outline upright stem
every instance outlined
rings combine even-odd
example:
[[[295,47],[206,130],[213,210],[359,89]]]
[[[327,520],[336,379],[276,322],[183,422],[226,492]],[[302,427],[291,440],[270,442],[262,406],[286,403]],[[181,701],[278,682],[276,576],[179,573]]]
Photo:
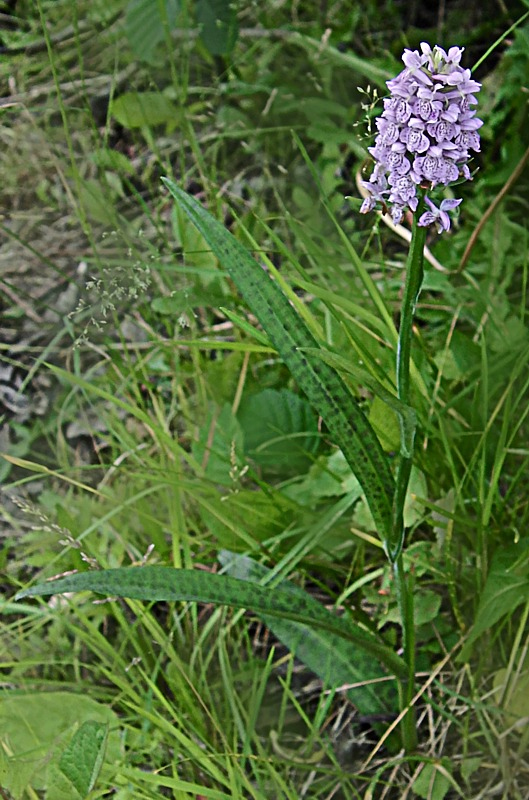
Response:
[[[408,668],[407,680],[401,684],[401,707],[408,710],[402,721],[402,740],[406,752],[410,752],[416,748],[417,740],[415,709],[411,705],[415,688],[415,646],[414,597],[411,574],[408,578],[405,573],[402,553],[405,535],[404,518],[404,506],[412,468],[414,436],[410,442],[409,433],[401,417],[401,450],[396,475],[396,483],[393,504],[393,524],[392,537],[388,544],[388,555],[392,564],[402,625],[404,657]],[[426,235],[426,228],[417,226],[423,200],[421,196],[419,207],[414,215],[411,242],[406,267],[406,275],[399,330],[396,366],[397,392],[399,400],[405,405],[409,405],[410,393],[410,369],[414,311],[423,280],[423,258]]]
[[[413,218],[412,237],[406,265],[406,274],[400,321],[396,363],[397,396],[404,405],[409,405],[410,389],[410,369],[414,311],[423,280],[423,262],[426,228],[418,226],[419,213],[423,198]],[[396,479],[396,488],[393,506],[393,525],[392,538],[389,543],[388,556],[394,564],[402,550],[404,539],[404,529],[403,512],[413,459],[413,437],[411,441],[404,419],[400,416],[401,440],[401,450]]]

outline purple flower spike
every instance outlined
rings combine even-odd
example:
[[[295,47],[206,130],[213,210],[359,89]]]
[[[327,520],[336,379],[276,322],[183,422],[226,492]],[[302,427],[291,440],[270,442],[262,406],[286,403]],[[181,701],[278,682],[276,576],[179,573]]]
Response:
[[[361,208],[361,213],[367,213],[380,204],[390,212],[394,222],[400,222],[406,210],[415,211],[418,205],[418,188],[431,189],[437,186],[446,186],[459,179],[470,180],[471,175],[469,167],[470,151],[480,152],[480,138],[477,132],[483,122],[475,117],[476,94],[482,85],[471,79],[471,71],[460,66],[463,48],[450,47],[448,52],[438,46],[432,47],[423,41],[420,51],[405,50],[402,58],[405,68],[398,76],[386,83],[392,95],[384,100],[384,110],[376,122],[378,130],[374,145],[368,149],[376,162],[370,181],[361,182],[368,194]],[[450,230],[450,220],[447,211],[457,207],[462,200],[443,200],[439,208],[426,198],[429,209],[420,216],[419,226],[436,224],[439,232]]]
[[[418,226],[425,227],[437,222],[437,227],[438,233],[449,230],[451,223],[450,218],[446,212],[455,208],[463,201],[460,199],[446,199],[442,201],[439,209],[427,196],[425,200],[431,210],[423,213],[419,219]]]

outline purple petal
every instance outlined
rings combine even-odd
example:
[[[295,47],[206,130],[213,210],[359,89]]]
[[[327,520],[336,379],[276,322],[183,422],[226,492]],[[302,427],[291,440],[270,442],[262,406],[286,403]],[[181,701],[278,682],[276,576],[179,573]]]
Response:
[[[422,227],[426,227],[430,225],[435,222],[436,222],[437,218],[432,212],[424,212],[419,219],[418,226]]]
[[[441,203],[440,208],[441,212],[451,210],[459,206],[463,199],[444,199]]]

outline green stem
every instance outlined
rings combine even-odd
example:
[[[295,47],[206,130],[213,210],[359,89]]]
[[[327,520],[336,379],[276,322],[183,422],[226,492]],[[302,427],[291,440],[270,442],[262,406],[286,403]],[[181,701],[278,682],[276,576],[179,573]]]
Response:
[[[423,280],[423,262],[426,228],[417,226],[422,203],[422,198],[413,220],[412,237],[406,267],[406,275],[400,322],[396,364],[397,396],[404,405],[409,406],[410,390],[410,369],[414,311]],[[392,537],[387,546],[390,561],[395,564],[402,550],[404,539],[404,521],[403,516],[405,500],[410,477],[413,458],[414,432],[410,440],[410,433],[403,419],[399,416],[401,439],[401,452],[397,469],[395,494],[393,504],[393,516]]]
[[[405,573],[402,553],[405,535],[404,508],[413,461],[414,430],[410,440],[410,432],[400,419],[401,449],[397,468],[393,510],[392,538],[387,544],[388,556],[392,564],[402,626],[404,659],[407,665],[407,679],[401,683],[401,709],[408,709],[402,721],[402,741],[406,752],[412,752],[417,746],[416,716],[412,701],[415,689],[415,650],[414,597],[411,574],[407,577]],[[423,259],[427,228],[417,226],[424,199],[421,197],[418,208],[414,215],[411,242],[406,267],[406,274],[400,321],[396,365],[397,393],[400,401],[408,407],[410,398],[410,371],[414,313],[423,280]]]
[[[402,743],[406,753],[411,753],[416,749],[417,745],[416,712],[412,702],[415,691],[415,654],[416,648],[414,614],[414,598],[412,582],[412,575],[407,577],[404,570],[403,557],[401,552],[393,565],[394,577],[402,627],[402,645],[408,672],[406,680],[399,680],[401,710],[408,709],[401,722]]]

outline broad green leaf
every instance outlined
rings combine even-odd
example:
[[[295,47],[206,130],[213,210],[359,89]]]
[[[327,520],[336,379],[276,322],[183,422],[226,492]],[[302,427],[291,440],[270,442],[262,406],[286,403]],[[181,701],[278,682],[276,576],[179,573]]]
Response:
[[[0,743],[5,740],[12,754],[4,765],[5,773],[1,785],[15,797],[30,796],[23,793],[30,787],[34,791],[47,791],[47,797],[59,800],[58,790],[54,795],[51,785],[56,775],[61,772],[59,765],[61,757],[87,720],[104,729],[110,728],[106,759],[108,764],[119,761],[121,756],[117,717],[111,709],[84,695],[64,691],[56,692],[11,692],[5,689],[0,695]],[[91,761],[94,780],[99,762],[97,757]],[[77,794],[70,785],[70,800],[74,800]],[[63,787],[67,780],[64,775],[59,781]],[[100,750],[101,762],[105,756],[105,751]],[[81,793],[82,799],[87,795]]]
[[[114,99],[111,104],[111,113],[120,124],[129,129],[140,128],[145,126],[150,127],[171,123],[176,124],[179,118],[179,111],[169,99],[159,92],[145,91],[147,92],[127,92]]]
[[[512,672],[504,668],[496,672],[494,676],[493,684],[495,691],[495,698],[497,702],[501,702],[501,706],[511,717],[509,724],[516,720],[529,717],[529,663],[526,657],[522,670],[517,670],[515,675],[513,676]],[[508,679],[511,685],[505,687]],[[504,698],[506,688],[509,690]]]
[[[80,795],[84,797],[93,789],[104,760],[108,736],[108,725],[91,720],[83,723],[63,752],[59,761],[59,769]]]
[[[528,557],[529,539],[525,539],[516,544],[499,550],[494,554],[489,572],[481,596],[474,625],[457,660],[464,660],[468,657],[472,643],[485,631],[507,614],[512,614],[520,604],[529,600],[529,561]]]
[[[290,484],[283,489],[283,493],[301,505],[313,508],[324,498],[348,495],[354,498],[353,503],[362,496],[362,490],[358,481],[351,470],[341,450],[336,450],[332,454],[318,457],[303,480]]]
[[[200,37],[208,51],[213,55],[228,55],[232,52],[238,37],[237,9],[233,0],[196,0],[196,18],[201,27]]]
[[[238,416],[244,435],[245,451],[250,458],[268,472],[285,474],[302,472],[308,467],[319,446],[321,438],[318,432],[318,423],[310,404],[298,395],[286,389],[277,390],[266,389],[246,399],[241,406]]]
[[[179,0],[130,0],[127,6],[125,14],[125,33],[133,52],[137,58],[148,63],[155,63],[160,61],[159,45],[163,42],[166,35],[175,24],[180,5]]]
[[[314,628],[326,630],[354,643],[387,665],[393,674],[405,677],[406,669],[403,661],[373,633],[333,614],[306,594],[294,597],[292,592],[258,586],[230,577],[201,571],[154,566],[139,567],[129,567],[81,573],[30,587],[18,593],[17,598],[90,590],[98,594],[150,601],[193,601],[226,605],[252,610],[257,613],[296,621]]]
[[[426,589],[416,592],[414,603],[414,623],[416,628],[433,621],[438,617],[441,605],[441,596],[432,590]],[[399,608],[395,604],[379,622],[379,628],[389,623],[401,624],[401,614]]]
[[[314,352],[303,353],[304,349],[319,349],[317,341],[276,282],[272,280],[241,244],[193,198],[180,189],[173,181],[164,177],[163,181],[177,202],[200,232],[232,279],[252,311],[261,323],[300,387],[317,413],[321,415],[329,430],[331,438],[340,447],[363,488],[380,536],[384,539],[390,538],[392,529],[392,511],[393,481],[388,461],[376,435],[358,404],[337,372]]]
[[[438,764],[430,763],[425,763],[422,770],[412,784],[412,788],[415,795],[426,800],[443,800],[455,783],[450,773],[450,763],[447,759],[443,759],[442,763]]]
[[[60,769],[57,762],[53,761],[48,765],[47,772],[47,784],[45,800],[86,800],[86,795],[81,795],[72,784]]]
[[[356,684],[354,688],[347,690],[347,694],[362,715],[387,714],[397,710],[398,705],[394,682],[387,680],[387,674],[371,656],[351,643],[328,631],[315,629],[299,623],[263,615],[263,620],[273,633],[310,669],[319,676],[327,687],[335,688],[347,684]],[[262,584],[274,577],[271,571],[248,557],[223,551],[218,558],[226,568],[229,575],[253,583]],[[280,590],[292,593],[292,597],[306,597],[304,591],[285,579],[273,584],[273,591]]]

